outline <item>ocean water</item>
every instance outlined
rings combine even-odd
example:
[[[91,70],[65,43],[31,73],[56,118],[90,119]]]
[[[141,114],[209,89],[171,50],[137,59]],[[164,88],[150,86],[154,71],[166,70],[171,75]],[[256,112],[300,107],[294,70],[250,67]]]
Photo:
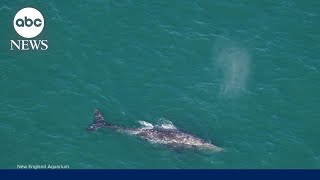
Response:
[[[320,115],[319,111],[320,103],[320,32],[320,1],[306,0],[251,1],[247,0],[220,1],[216,0],[164,1],[132,0],[91,0],[75,1],[53,0],[18,0],[12,1],[0,0],[0,168],[15,168],[19,165],[38,164],[48,164],[67,165],[71,168],[217,168],[320,168]],[[156,124],[165,119],[180,128],[206,139],[223,148],[223,152],[216,153],[188,150],[177,150],[154,144],[107,129],[88,134],[85,129],[92,121],[94,108],[99,108],[109,122],[138,128],[138,119]],[[45,17],[45,27],[41,34],[34,39],[47,39],[49,47],[47,51],[10,51],[10,40],[24,39],[14,31],[12,23],[16,11],[28,6],[37,8]]]

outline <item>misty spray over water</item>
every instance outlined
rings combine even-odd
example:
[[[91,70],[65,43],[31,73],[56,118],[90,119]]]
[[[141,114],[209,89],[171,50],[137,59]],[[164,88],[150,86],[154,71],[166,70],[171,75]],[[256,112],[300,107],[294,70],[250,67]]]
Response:
[[[221,80],[219,80],[220,84],[220,95],[227,97],[235,97],[243,93],[247,90],[247,84],[250,71],[250,56],[247,50],[233,45],[231,46],[216,46],[215,48],[214,65]]]

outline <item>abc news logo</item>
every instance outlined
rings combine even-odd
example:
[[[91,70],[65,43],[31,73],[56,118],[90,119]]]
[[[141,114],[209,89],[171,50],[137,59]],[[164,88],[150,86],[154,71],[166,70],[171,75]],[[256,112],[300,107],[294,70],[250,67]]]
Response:
[[[39,35],[42,31],[44,27],[44,19],[42,15],[37,9],[29,7],[22,9],[18,11],[14,18],[13,23],[14,28],[17,33],[21,36],[28,39],[18,40],[10,40],[10,50],[47,50],[48,48],[48,41],[46,40],[36,40],[30,39]]]
[[[16,24],[17,27],[32,27],[33,23],[35,25],[33,26],[40,27],[42,25],[42,21],[39,19],[38,18],[33,21],[32,19],[29,19],[26,15],[24,20],[22,19],[17,19]]]

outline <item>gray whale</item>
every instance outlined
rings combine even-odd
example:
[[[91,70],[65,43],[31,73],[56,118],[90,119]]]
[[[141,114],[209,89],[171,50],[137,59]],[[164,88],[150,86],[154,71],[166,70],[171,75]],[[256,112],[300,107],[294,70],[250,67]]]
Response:
[[[143,126],[139,128],[133,128],[122,126],[116,125],[106,122],[99,110],[95,110],[93,123],[88,126],[87,131],[95,131],[101,128],[107,128],[112,129],[132,135],[133,135],[146,140],[152,143],[164,144],[176,148],[187,148],[202,149],[206,149],[216,151],[222,151],[223,149],[214,145],[210,142],[189,133],[187,133],[174,127],[167,128],[161,127],[156,127],[151,124],[144,121],[138,121]]]

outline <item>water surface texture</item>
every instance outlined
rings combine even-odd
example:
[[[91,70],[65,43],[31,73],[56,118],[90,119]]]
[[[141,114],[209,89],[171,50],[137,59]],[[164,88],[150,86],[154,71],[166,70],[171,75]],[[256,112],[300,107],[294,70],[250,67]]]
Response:
[[[221,1],[217,0],[161,1],[139,0],[91,0],[75,1],[53,0],[19,0],[11,1],[1,0],[0,8],[0,168],[16,168],[18,164],[55,164],[68,165],[72,168],[320,168],[320,112],[320,54],[320,1],[312,0],[267,0],[255,1],[243,0]],[[155,124],[165,121],[212,142],[218,146],[224,148],[224,152],[214,153],[184,150],[177,150],[154,144],[107,129],[88,134],[85,129],[92,121],[94,108],[100,108],[108,122],[139,128],[138,119]],[[12,23],[16,11],[28,6],[37,8],[45,17],[45,27],[41,34],[34,39],[47,39],[49,47],[47,51],[10,51],[10,40],[24,39],[14,31]]]

